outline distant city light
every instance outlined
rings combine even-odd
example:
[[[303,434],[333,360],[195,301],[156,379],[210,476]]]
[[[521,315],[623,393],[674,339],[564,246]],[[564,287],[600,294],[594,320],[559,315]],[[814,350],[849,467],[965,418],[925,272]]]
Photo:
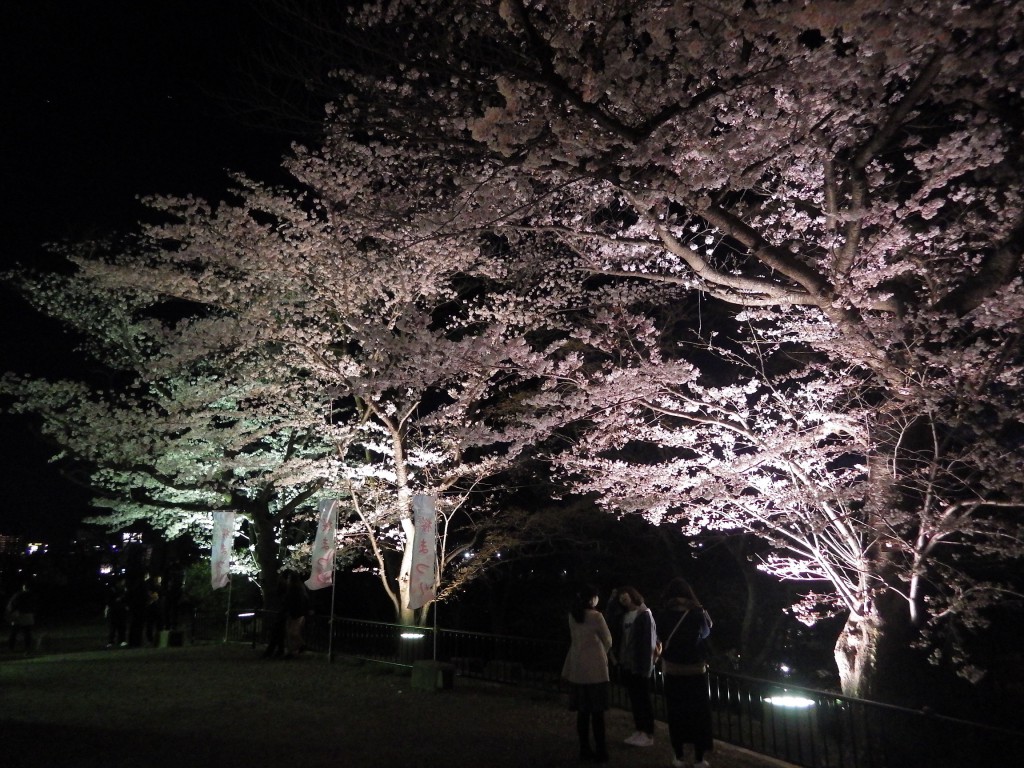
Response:
[[[815,705],[814,700],[799,696],[787,695],[767,697],[763,701],[774,706],[788,708],[808,708]]]
[[[99,569],[100,576],[108,576],[112,574],[114,569],[110,564],[102,564]]]
[[[425,634],[420,632],[403,632],[400,636],[404,639],[423,639],[425,636]]]
[[[33,542],[26,545],[26,554],[31,555],[39,553],[45,554],[48,549],[48,545],[44,543],[37,543]]]
[[[246,612],[244,613],[240,613],[236,616],[239,618],[251,618],[255,616],[255,612]]]

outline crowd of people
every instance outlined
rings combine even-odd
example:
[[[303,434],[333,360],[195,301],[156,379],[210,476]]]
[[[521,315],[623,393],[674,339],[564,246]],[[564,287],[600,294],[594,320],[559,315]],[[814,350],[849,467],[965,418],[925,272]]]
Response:
[[[117,575],[107,587],[104,613],[108,625],[107,647],[139,647],[145,644],[159,645],[162,631],[174,631],[178,629],[179,619],[179,608],[183,593],[185,573],[181,564],[174,560],[168,567],[165,575],[142,572],[129,577],[124,575]]]
[[[576,712],[581,761],[608,762],[608,753],[604,717],[609,705],[609,685],[614,673],[629,695],[635,731],[624,743],[633,747],[649,747],[655,744],[655,723],[652,699],[652,680],[657,669],[663,675],[667,720],[673,767],[708,768],[707,754],[713,749],[712,728],[705,645],[713,624],[691,586],[683,578],[675,578],[664,589],[657,619],[636,588],[624,585],[613,591],[604,613],[598,611],[599,595],[594,586],[582,586],[574,596],[568,619],[571,643],[561,675],[570,683],[569,709]]]
[[[308,591],[301,577],[293,571],[285,571],[280,574],[277,610],[270,612],[271,625],[268,646],[263,656],[270,658],[293,658],[299,655],[303,649],[302,637],[306,618],[311,612],[312,604]]]

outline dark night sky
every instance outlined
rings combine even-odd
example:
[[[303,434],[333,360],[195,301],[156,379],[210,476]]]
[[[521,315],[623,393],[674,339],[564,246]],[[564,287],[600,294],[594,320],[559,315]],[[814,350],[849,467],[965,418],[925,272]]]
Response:
[[[0,162],[2,233],[0,267],[46,264],[42,243],[64,239],[79,240],[130,227],[141,215],[136,195],[191,192],[217,198],[226,185],[226,170],[240,170],[265,179],[288,146],[288,138],[257,129],[238,106],[219,94],[236,93],[243,87],[242,63],[250,53],[251,31],[259,22],[245,11],[245,0],[118,1],[114,0],[27,0],[0,4]],[[50,452],[37,436],[28,418],[0,417],[0,532],[54,538],[73,531],[75,522],[87,511],[87,494],[68,483],[46,462]],[[0,289],[0,371],[73,376],[82,365],[60,327],[32,314],[9,289]]]

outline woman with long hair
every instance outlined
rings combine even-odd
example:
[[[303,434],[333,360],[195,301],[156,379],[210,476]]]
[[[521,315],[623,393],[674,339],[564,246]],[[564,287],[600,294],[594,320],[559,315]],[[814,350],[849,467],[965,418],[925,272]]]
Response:
[[[598,595],[596,588],[586,585],[578,589],[573,597],[568,619],[571,643],[561,674],[570,684],[569,709],[577,713],[577,728],[581,759],[605,763],[608,759],[604,714],[608,707],[608,687],[609,683],[608,652],[612,644],[611,634],[603,616],[597,609]],[[593,734],[593,748],[590,741],[591,730]]]

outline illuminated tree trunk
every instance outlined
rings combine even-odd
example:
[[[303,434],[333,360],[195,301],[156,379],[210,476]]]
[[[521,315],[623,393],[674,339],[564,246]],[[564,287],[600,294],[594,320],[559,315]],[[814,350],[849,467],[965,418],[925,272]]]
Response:
[[[403,536],[403,549],[400,569],[398,577],[398,593],[397,620],[400,624],[410,626],[425,626],[432,603],[429,602],[420,608],[416,609],[409,608],[409,596],[411,581],[415,527],[414,520],[410,508],[408,514],[404,515],[401,521]],[[404,498],[411,499],[411,494],[405,493]]]
[[[398,588],[397,593],[391,591],[392,599],[395,604],[397,622],[402,625],[421,626],[425,621],[429,608],[429,604],[420,609],[409,609],[409,592],[411,581],[415,527],[412,510],[412,491],[409,486],[409,474],[406,462],[405,441],[402,421],[393,419],[380,411],[376,411],[378,418],[388,427],[392,440],[392,457],[394,461],[396,492],[402,535],[401,562],[397,579]]]
[[[851,614],[841,632],[834,649],[834,656],[838,668],[842,690],[845,695],[874,700],[918,706],[921,691],[919,678],[921,658],[911,650],[913,632],[903,600],[890,590],[865,602],[860,612]]]
[[[838,639],[834,649],[834,656],[838,668],[842,690],[845,695],[861,698],[874,698],[877,692],[877,684],[879,664],[879,646],[883,630],[883,623],[873,604],[869,602],[861,613],[851,613]]]
[[[248,517],[251,526],[255,557],[259,570],[259,585],[263,596],[265,609],[277,610],[279,606],[278,571],[280,565],[278,540],[275,529],[275,520],[264,505],[262,509],[256,508],[248,510]]]
[[[401,522],[404,541],[404,549],[402,555],[401,566],[398,581],[400,602],[398,616],[398,623],[405,625],[418,625],[418,611],[409,608],[409,591],[411,580],[411,575],[415,526],[411,516],[404,516]]]
[[[872,543],[863,550],[860,565],[849,593],[853,601],[847,621],[837,640],[834,651],[843,693],[854,697],[888,701],[895,684],[891,674],[896,671],[897,639],[906,623],[905,604],[900,597],[897,556],[898,548],[893,546],[894,525],[901,516],[895,512],[906,500],[902,500],[894,469],[894,448],[883,437],[892,426],[883,419],[874,427],[880,442],[868,457],[869,495],[865,507]]]

